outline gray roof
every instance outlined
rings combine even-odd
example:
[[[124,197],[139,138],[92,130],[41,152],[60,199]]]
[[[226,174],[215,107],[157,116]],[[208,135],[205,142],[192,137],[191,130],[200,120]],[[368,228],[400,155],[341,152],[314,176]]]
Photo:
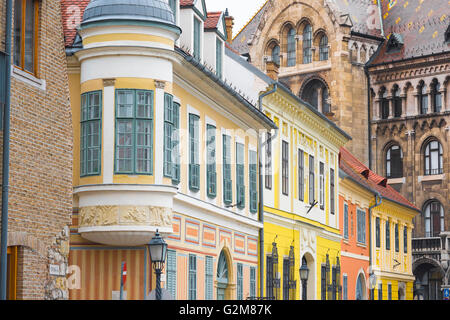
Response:
[[[83,24],[92,22],[96,22],[108,20],[137,20],[157,22],[161,22],[166,24],[175,25],[175,21],[174,14],[166,1],[156,0],[92,0],[85,9],[83,17]]]

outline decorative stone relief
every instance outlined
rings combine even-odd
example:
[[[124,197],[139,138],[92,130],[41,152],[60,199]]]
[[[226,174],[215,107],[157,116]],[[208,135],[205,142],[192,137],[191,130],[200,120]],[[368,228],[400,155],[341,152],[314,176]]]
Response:
[[[69,227],[65,226],[61,233],[57,235],[53,244],[48,249],[48,261],[49,273],[48,278],[45,284],[45,300],[67,300],[69,296],[66,276],[68,268],[69,246]]]
[[[121,207],[120,210],[120,224],[143,224],[147,222],[149,222],[149,208],[147,207]]]
[[[118,206],[96,206],[94,207],[84,207],[80,209],[80,227],[95,226],[105,226],[118,224]]]
[[[304,252],[308,250],[308,248],[311,252],[315,253],[316,249],[316,236],[315,232],[312,231],[307,229],[303,229],[302,235],[301,238],[301,242],[300,247],[301,245],[301,251]]]

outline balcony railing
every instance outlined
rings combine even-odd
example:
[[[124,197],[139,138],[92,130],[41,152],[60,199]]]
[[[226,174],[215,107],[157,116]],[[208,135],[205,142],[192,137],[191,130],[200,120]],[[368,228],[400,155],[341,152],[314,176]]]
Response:
[[[412,239],[412,250],[413,254],[416,253],[439,252],[441,249],[441,238],[437,237],[432,237],[434,238],[418,238]]]

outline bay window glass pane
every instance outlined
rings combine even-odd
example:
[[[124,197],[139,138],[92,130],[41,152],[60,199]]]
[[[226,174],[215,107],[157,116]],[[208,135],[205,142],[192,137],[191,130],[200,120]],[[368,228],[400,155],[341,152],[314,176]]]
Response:
[[[116,162],[117,171],[126,172],[132,172],[133,147],[133,122],[130,120],[119,120],[117,126],[117,147],[116,154],[117,164]]]
[[[152,113],[151,102],[152,96],[151,92],[138,92],[137,94],[137,98],[136,117],[139,118],[143,118],[152,119]]]
[[[34,72],[34,57],[35,39],[34,35],[35,31],[35,7],[34,9],[35,4],[34,0],[26,0],[25,35],[25,62],[24,69],[30,72]]]
[[[134,97],[134,92],[132,91],[119,91],[118,96],[118,100],[117,117],[124,118],[129,118],[133,117]]]
[[[152,122],[145,120],[136,120],[136,171],[140,173],[151,173],[151,159],[152,151],[151,153],[152,137]]]

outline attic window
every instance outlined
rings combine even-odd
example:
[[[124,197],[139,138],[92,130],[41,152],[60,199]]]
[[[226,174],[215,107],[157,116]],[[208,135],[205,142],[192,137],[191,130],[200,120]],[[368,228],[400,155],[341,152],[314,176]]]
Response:
[[[403,46],[403,38],[400,34],[394,33],[392,33],[389,38],[387,45],[387,52],[395,52],[401,50],[401,49]]]

